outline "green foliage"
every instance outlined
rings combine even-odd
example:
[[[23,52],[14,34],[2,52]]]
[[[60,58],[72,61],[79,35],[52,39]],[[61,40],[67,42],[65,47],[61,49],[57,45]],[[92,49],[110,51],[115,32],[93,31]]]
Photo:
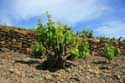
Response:
[[[76,33],[80,36],[83,37],[92,38],[93,36],[93,31],[91,30],[81,30],[83,31]]]
[[[74,44],[76,45],[72,48],[71,48],[70,52],[71,54],[71,58],[72,60],[76,60],[78,58],[85,58],[88,54],[89,56],[89,46],[88,42],[81,41],[83,40],[79,37],[77,37],[77,41],[75,42],[78,42]]]
[[[51,14],[50,16],[47,12],[46,14],[48,19],[48,21],[44,26],[40,20],[39,21],[37,29],[33,31],[36,33],[36,40],[39,42],[41,42],[41,46],[40,44],[36,44],[34,48],[34,54],[40,55],[41,53],[41,56],[44,52],[45,54],[45,48],[46,50],[47,60],[51,62],[50,63],[49,65],[51,66],[55,65],[61,67],[65,64],[67,57],[70,55],[74,60],[78,58],[83,58],[87,55],[88,55],[89,50],[88,49],[88,43],[80,41],[82,40],[80,39],[79,41],[77,37],[73,32],[69,26],[61,24],[62,23],[56,23],[51,20]],[[69,47],[66,46],[71,46]]]
[[[98,37],[102,40],[110,40],[110,38],[108,37],[102,36],[104,37]]]
[[[120,55],[120,49],[118,48],[114,48],[114,56],[116,56]]]
[[[113,41],[117,41],[118,40],[114,37],[110,39]]]
[[[39,18],[38,21],[38,27],[37,28],[32,31],[34,31],[36,36],[35,37],[35,38],[38,42],[46,40],[45,39],[46,29],[42,23],[42,22]]]
[[[81,42],[79,45],[78,50],[79,48],[79,57],[81,58],[85,58],[88,54],[89,56],[89,46],[88,42]]]
[[[66,53],[65,49],[66,51],[66,46],[70,44],[71,46],[75,41],[74,42],[75,36],[71,30],[69,26],[61,24],[62,23],[56,23],[51,20],[51,14],[50,16],[47,12],[46,14],[48,19],[48,21],[44,26],[40,20],[39,21],[38,26],[36,30],[34,30],[36,34],[36,39],[38,42],[42,42],[42,47],[43,45],[46,49],[48,61],[49,60],[54,62],[51,62],[52,65],[56,65],[54,64],[58,63],[62,61],[62,62],[66,62],[64,61],[65,59]],[[60,65],[64,64],[62,63],[63,64],[58,64]],[[37,48],[39,47],[37,46],[36,46]]]
[[[77,46],[72,48],[71,48],[70,52],[71,56],[70,55],[71,59],[71,60],[75,60],[78,59],[79,55],[79,50]]]
[[[117,48],[109,44],[107,44],[106,46],[105,44],[104,51],[104,55],[107,59],[111,60],[116,56],[120,55],[120,51],[119,48]]]
[[[46,52],[46,48],[41,44],[37,42],[36,42],[33,48],[33,56],[36,57],[40,58],[40,56],[44,55]]]

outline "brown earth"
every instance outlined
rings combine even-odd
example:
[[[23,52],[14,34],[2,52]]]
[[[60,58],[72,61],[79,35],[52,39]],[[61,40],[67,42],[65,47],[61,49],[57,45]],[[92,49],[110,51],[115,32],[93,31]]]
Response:
[[[117,57],[113,60],[112,61],[110,65],[107,60],[103,57],[99,56],[90,56],[83,60],[83,59],[78,60],[73,62],[74,65],[71,66],[64,69],[61,69],[57,70],[56,68],[52,68],[47,70],[43,70],[41,67],[41,64],[46,60],[45,57],[42,57],[42,59],[36,59],[29,57],[29,55],[19,53],[19,52],[10,51],[9,49],[4,49],[0,51],[0,83],[125,83],[125,55],[120,55],[120,57]]]

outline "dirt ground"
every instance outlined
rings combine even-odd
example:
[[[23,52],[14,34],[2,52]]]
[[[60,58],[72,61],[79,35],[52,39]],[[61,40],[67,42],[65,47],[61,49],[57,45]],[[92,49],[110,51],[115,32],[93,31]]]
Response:
[[[45,61],[45,57],[44,57],[41,59],[36,59],[32,58],[28,55],[22,54],[18,52],[11,51],[7,49],[4,49],[0,50],[0,83],[125,83],[125,55],[121,55],[113,60],[112,61],[110,65],[107,60],[103,57],[99,56],[90,56],[83,60],[83,59],[78,60],[73,62],[75,65],[62,69],[56,70],[56,68],[54,68],[47,70],[42,70],[44,69],[40,68],[41,64]]]

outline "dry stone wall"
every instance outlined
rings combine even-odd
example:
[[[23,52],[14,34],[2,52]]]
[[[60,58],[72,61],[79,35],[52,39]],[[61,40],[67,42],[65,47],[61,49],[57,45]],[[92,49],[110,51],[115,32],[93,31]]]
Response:
[[[33,32],[32,31],[20,30],[14,29],[16,30],[10,30],[8,31],[4,30],[0,30],[0,48],[6,48],[11,50],[18,51],[24,53],[31,54],[32,50],[32,47],[35,41],[34,36],[35,36]]]
[[[8,48],[7,49],[21,52],[22,53],[31,54],[32,52],[32,48],[35,42],[35,35],[32,31],[28,30],[21,30],[17,29],[5,30],[0,28],[0,50],[4,48]],[[99,39],[93,39],[90,38],[86,40],[88,41],[90,46],[89,46],[91,51],[91,55],[100,55],[104,54],[102,53],[104,48],[103,48],[107,42],[108,43],[109,43],[115,46],[120,48],[121,50],[121,54],[125,54],[125,42],[121,41],[120,42],[116,41],[112,42],[114,41],[109,41],[102,39],[103,40]],[[7,50],[5,49],[2,51]]]
[[[106,44],[110,44],[116,47],[120,48],[121,54],[121,55],[125,55],[125,41],[121,41],[117,40],[113,41],[111,40],[97,39],[92,39],[94,38],[86,40],[88,41],[90,46],[89,47],[91,48],[89,48],[91,51],[91,55],[101,55],[105,53],[103,53],[104,47]]]

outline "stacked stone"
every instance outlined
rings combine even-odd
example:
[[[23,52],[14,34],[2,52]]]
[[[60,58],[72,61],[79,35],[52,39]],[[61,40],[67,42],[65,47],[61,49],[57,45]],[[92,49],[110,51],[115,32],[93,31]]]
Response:
[[[8,30],[2,30],[0,27],[0,49],[3,48],[7,48],[11,50],[18,51],[24,53],[31,54],[32,52],[32,48],[35,42],[35,35],[32,31],[26,30],[20,30],[16,29]],[[121,54],[125,54],[125,41],[120,41],[120,43],[117,41],[114,41],[102,39],[91,38],[87,38],[85,39],[84,37],[84,41],[88,41],[89,43],[89,47],[91,55],[101,55],[103,54],[103,50],[106,43],[111,44],[117,47],[119,47],[119,43],[120,45],[121,53]]]
[[[121,50],[121,55],[125,55],[125,41],[123,41],[119,42],[120,46],[119,47]]]
[[[29,31],[25,31],[26,34],[21,33],[21,29],[19,33],[17,30],[4,31],[6,30],[0,30],[0,48],[5,47],[3,48],[8,48],[8,49],[17,51],[25,53],[31,53],[32,47],[35,41],[33,32]],[[24,32],[23,30],[22,32]]]
[[[104,47],[106,44],[110,44],[116,47],[119,47],[118,41],[114,41],[102,39],[101,39],[90,38],[86,40],[89,42],[89,47],[91,55],[99,55],[99,56],[104,54],[103,51],[104,51]],[[122,47],[125,51],[125,46],[124,48],[125,44],[125,43],[122,42],[121,44],[121,48],[119,49],[123,50],[121,49]],[[124,52],[122,51],[121,51],[122,53]]]

